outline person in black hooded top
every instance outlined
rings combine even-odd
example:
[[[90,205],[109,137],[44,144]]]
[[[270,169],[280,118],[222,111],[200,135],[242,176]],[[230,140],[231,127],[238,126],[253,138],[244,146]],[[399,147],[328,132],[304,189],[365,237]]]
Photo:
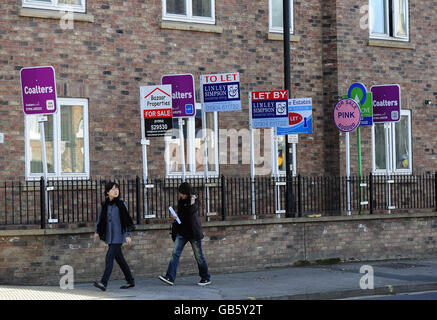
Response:
[[[122,253],[122,245],[125,241],[129,245],[131,242],[131,236],[130,232],[134,230],[134,225],[132,219],[129,214],[125,203],[120,198],[119,184],[112,182],[108,182],[105,186],[105,194],[106,198],[102,205],[95,230],[94,239],[99,238],[109,245],[105,261],[105,270],[100,282],[96,281],[94,283],[95,286],[105,292],[113,268],[114,258],[119,265],[128,284],[121,286],[121,289],[127,289],[135,286],[134,279],[130,269]]]
[[[176,277],[177,269],[180,257],[182,253],[183,249],[187,242],[190,242],[198,267],[201,279],[197,284],[203,286],[211,283],[210,276],[208,272],[208,267],[202,251],[201,241],[204,236],[202,232],[200,219],[198,214],[199,208],[199,202],[195,195],[193,195],[192,188],[188,183],[184,182],[178,188],[180,198],[178,201],[177,214],[182,224],[174,223],[176,235],[174,247],[167,271],[166,276],[159,276],[160,280],[170,285],[173,285]]]

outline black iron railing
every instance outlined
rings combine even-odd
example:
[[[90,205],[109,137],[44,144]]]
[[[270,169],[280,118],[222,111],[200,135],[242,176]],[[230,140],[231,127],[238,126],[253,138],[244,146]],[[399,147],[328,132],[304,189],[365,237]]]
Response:
[[[213,220],[246,219],[254,215],[260,218],[274,216],[297,217],[308,216],[312,214],[329,215],[368,214],[408,210],[437,209],[437,173],[432,174],[380,176],[375,175],[344,177],[311,177],[301,176],[293,177],[289,183],[289,190],[292,194],[291,212],[286,212],[286,198],[287,182],[285,177],[227,177],[208,178],[206,183],[203,178],[187,178],[200,202],[200,214],[204,219]],[[146,181],[136,178],[102,178],[86,180],[65,179],[48,181],[48,191],[44,193],[44,181],[11,181],[0,183],[0,225],[4,227],[22,225],[46,228],[48,223],[54,223],[87,225],[95,223],[104,197],[104,184],[110,180],[119,182],[122,197],[125,201],[132,217],[137,224],[163,222],[171,218],[168,207],[177,205],[178,195],[177,188],[182,179],[150,179]]]

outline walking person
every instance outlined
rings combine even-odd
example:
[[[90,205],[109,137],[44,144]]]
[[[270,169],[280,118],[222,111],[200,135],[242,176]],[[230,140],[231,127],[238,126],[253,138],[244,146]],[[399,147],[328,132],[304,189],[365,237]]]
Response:
[[[120,194],[119,185],[114,182],[108,182],[105,186],[105,200],[102,204],[95,230],[94,238],[99,238],[104,241],[108,246],[105,262],[105,270],[100,282],[96,281],[92,284],[96,287],[105,292],[113,268],[114,258],[120,267],[125,277],[127,283],[119,288],[123,289],[128,289],[136,286],[130,269],[122,253],[122,243],[130,245],[132,240],[130,232],[134,230],[134,225],[132,219],[129,215],[128,209],[124,201],[120,199]]]
[[[174,247],[167,271],[165,276],[159,276],[159,279],[169,285],[173,285],[175,281],[179,260],[185,245],[190,242],[198,267],[200,280],[197,284],[203,286],[211,283],[210,276],[208,272],[208,267],[202,250],[201,241],[204,236],[202,232],[200,219],[198,214],[199,208],[199,201],[193,193],[191,186],[188,183],[184,182],[178,188],[180,198],[178,199],[177,214],[181,222],[179,225],[175,220],[173,224],[172,234],[174,230]]]

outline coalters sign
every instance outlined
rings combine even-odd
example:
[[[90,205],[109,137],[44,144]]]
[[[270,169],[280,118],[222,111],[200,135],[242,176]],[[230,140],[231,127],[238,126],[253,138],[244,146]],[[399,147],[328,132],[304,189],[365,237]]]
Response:
[[[144,122],[144,133],[145,137],[155,137],[169,135],[171,134],[172,124],[172,90],[171,85],[163,85],[159,86],[146,86],[140,87],[140,99],[141,111]]]
[[[51,114],[56,113],[57,109],[56,93],[55,72],[54,68],[51,66],[45,66],[41,67],[30,67],[21,69],[20,73],[22,92],[23,110],[26,115],[36,114]]]

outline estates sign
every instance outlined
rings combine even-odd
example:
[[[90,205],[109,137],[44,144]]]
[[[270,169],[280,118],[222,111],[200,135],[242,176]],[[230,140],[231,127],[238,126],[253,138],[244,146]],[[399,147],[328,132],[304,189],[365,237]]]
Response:
[[[144,137],[152,137],[163,136],[171,133],[172,125],[172,90],[171,85],[161,85],[159,86],[144,86],[140,87],[140,96],[141,116],[144,121]]]
[[[373,95],[373,118],[374,122],[396,122],[400,120],[401,102],[401,90],[399,84],[390,84],[386,85],[376,85],[371,87],[371,91]]]
[[[226,111],[241,110],[240,85],[239,73],[228,73],[224,74],[201,75],[200,80],[202,99],[203,107],[205,112]]]
[[[195,117],[195,99],[194,78],[192,74],[177,74],[175,75],[164,75],[161,80],[161,85],[167,84],[171,85],[172,89],[172,93],[173,117],[181,118],[186,117]]]
[[[24,113],[28,115],[35,114],[52,114],[57,112],[57,102],[55,76],[55,69],[51,66],[44,66],[42,67],[30,67],[21,69],[20,73],[22,93],[23,109]]]
[[[357,102],[353,100],[348,98],[349,99],[343,99],[338,102],[337,103],[334,108],[334,121],[338,129],[343,132],[350,132],[356,129],[360,124],[361,119],[361,115],[360,108]]]
[[[250,116],[252,128],[284,127],[289,125],[288,108],[288,90],[278,90],[274,91],[258,91],[249,93],[249,102]]]
[[[278,127],[276,133],[278,135],[301,134],[312,134],[312,98],[299,98],[295,99],[288,99],[288,109],[289,127]]]

